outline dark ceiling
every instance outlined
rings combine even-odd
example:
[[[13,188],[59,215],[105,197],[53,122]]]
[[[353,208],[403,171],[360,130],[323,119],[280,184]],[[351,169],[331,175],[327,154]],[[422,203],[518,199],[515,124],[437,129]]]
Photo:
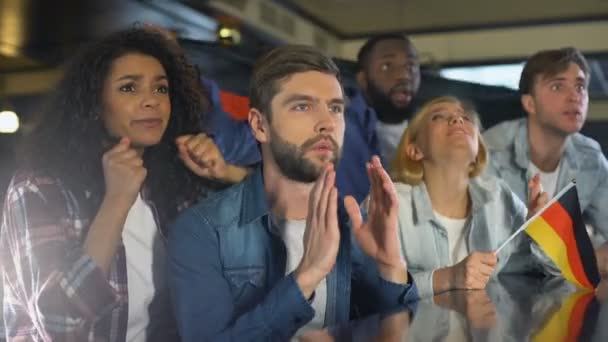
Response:
[[[0,74],[41,70],[55,67],[72,53],[79,45],[118,29],[127,27],[135,22],[150,22],[179,31],[180,37],[196,41],[214,40],[216,24],[211,18],[214,14],[207,8],[205,0],[186,0],[182,1],[158,0],[52,0],[0,0]],[[592,69],[591,94],[593,98],[608,98],[608,56],[599,54],[590,56]],[[294,10],[294,4],[299,5],[300,12],[304,15],[304,1],[274,1]],[[320,15],[313,9],[306,9],[306,16],[316,18],[317,23],[328,20],[328,14]],[[332,0],[326,5],[332,8],[339,4],[345,4],[340,0]],[[352,3],[358,6],[365,2],[358,0]],[[396,1],[386,1],[387,5]],[[351,26],[358,26],[353,21]],[[318,3],[314,1],[308,4]]]
[[[63,60],[79,45],[118,29],[127,27],[135,22],[147,22],[177,30],[183,36],[204,39],[215,35],[215,23],[199,12],[185,5],[180,1],[140,0],[95,0],[91,1],[71,0],[0,0],[0,72],[17,71],[53,65]]]

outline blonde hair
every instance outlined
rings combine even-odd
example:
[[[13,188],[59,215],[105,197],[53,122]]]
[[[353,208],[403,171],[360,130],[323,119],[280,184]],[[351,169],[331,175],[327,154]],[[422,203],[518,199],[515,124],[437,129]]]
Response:
[[[416,185],[422,182],[424,174],[423,165],[422,161],[417,161],[410,158],[407,152],[408,146],[415,142],[421,129],[426,121],[427,116],[431,113],[431,109],[436,105],[442,103],[451,103],[461,105],[467,114],[472,116],[477,129],[478,140],[479,144],[478,153],[474,161],[471,165],[469,176],[471,178],[475,177],[482,173],[486,166],[488,161],[488,152],[484,141],[479,131],[480,123],[478,114],[472,107],[456,97],[450,96],[443,96],[431,100],[425,103],[410,122],[402,137],[396,152],[395,156],[390,165],[391,175],[394,181],[412,185]]]

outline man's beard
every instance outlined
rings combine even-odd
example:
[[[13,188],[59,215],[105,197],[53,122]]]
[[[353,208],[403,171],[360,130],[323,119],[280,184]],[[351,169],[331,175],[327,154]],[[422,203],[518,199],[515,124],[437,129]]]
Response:
[[[393,124],[398,124],[410,118],[412,114],[412,105],[413,101],[410,102],[406,108],[398,108],[391,100],[390,95],[385,94],[380,88],[376,86],[374,82],[370,80],[367,85],[366,92],[371,105],[374,109],[379,120],[384,123]]]
[[[327,157],[327,161],[333,163],[335,168],[340,158],[341,151],[337,143],[332,137],[325,135],[319,135],[313,138],[306,140],[300,147],[281,138],[278,133],[271,128],[270,131],[270,150],[275,161],[280,170],[287,178],[297,182],[308,183],[315,182],[322,172],[322,168],[316,165],[305,157],[306,152],[321,140],[325,139],[332,144],[332,157]]]

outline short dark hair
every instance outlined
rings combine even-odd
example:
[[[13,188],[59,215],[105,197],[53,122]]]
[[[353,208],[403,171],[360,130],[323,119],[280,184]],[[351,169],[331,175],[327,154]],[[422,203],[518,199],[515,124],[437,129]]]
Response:
[[[412,44],[409,38],[403,34],[393,33],[387,33],[385,34],[377,35],[370,38],[366,42],[360,49],[357,56],[357,67],[358,71],[362,70],[368,65],[370,56],[373,50],[377,44],[383,41],[390,40],[400,40],[407,44],[411,46]]]
[[[278,92],[280,83],[293,74],[310,71],[318,71],[324,73],[334,75],[340,82],[340,73],[338,68],[331,58],[325,55],[314,48],[309,46],[299,45],[287,45],[272,50],[258,60],[254,66],[250,83],[249,94],[251,107],[257,109],[270,119],[271,115],[271,101]]]
[[[532,93],[533,87],[536,80],[537,76],[550,77],[562,72],[568,69],[570,63],[575,63],[585,73],[588,82],[589,72],[589,66],[583,54],[577,49],[573,47],[566,47],[558,49],[540,51],[531,56],[526,62],[521,75],[519,85],[519,90],[522,95]]]

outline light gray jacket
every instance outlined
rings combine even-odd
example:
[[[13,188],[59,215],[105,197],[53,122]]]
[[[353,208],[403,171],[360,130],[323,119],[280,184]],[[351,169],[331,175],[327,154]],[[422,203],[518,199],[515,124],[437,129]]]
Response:
[[[435,216],[425,183],[414,186],[401,183],[395,184],[399,200],[399,229],[402,251],[419,290],[420,297],[433,296],[433,271],[450,265],[449,249],[446,230],[439,222]],[[470,180],[469,193],[472,201],[471,214],[465,227],[467,246],[470,253],[475,251],[486,252],[494,251],[514,232],[525,222],[527,208],[505,183],[493,177],[477,177]],[[531,239],[523,232],[500,252],[494,275],[502,272],[517,273],[543,269],[547,259],[542,260],[531,256]]]
[[[603,154],[600,146],[596,141],[576,132],[567,139],[565,151],[558,176],[557,190],[564,188],[572,179],[576,179],[576,183],[581,209],[585,217],[586,222],[590,223],[602,236],[604,240],[608,239],[608,162]],[[533,171],[529,169],[530,162],[527,132],[528,120],[525,118],[502,123],[484,132],[484,139],[489,148],[490,156],[490,166],[487,172],[504,180],[518,197],[524,202],[528,201],[527,182],[534,176]]]

